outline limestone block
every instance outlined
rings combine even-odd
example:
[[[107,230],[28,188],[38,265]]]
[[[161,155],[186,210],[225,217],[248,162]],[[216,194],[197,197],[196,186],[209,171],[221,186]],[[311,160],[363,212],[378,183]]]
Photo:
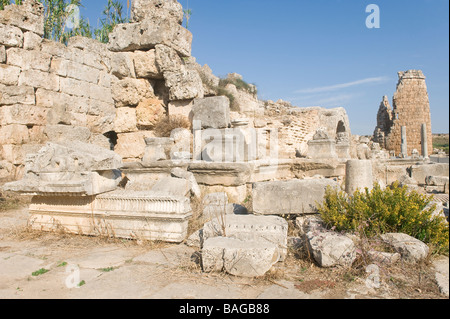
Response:
[[[115,152],[122,156],[122,158],[127,159],[141,159],[144,155],[146,147],[145,138],[148,137],[152,137],[155,135],[151,132],[143,131],[138,132],[118,134],[118,139],[117,144],[115,148]]]
[[[133,53],[127,52],[112,53],[111,64],[111,73],[115,76],[120,79],[127,78],[136,78],[135,67],[133,61]]]
[[[378,264],[386,265],[393,264],[400,260],[401,256],[399,253],[392,253],[382,252],[371,250],[367,252],[370,259]]]
[[[20,68],[13,66],[2,64],[0,64],[0,84],[9,85],[18,85],[19,77],[19,76],[21,72]]]
[[[203,200],[203,204],[206,206],[210,205],[219,206],[226,206],[228,203],[228,197],[227,193],[223,192],[219,192],[221,193],[211,193],[206,195]]]
[[[19,86],[24,85],[31,86],[37,88],[42,88],[53,91],[59,91],[60,85],[60,80],[59,76],[45,72],[40,71],[31,69],[21,72],[18,82]],[[68,80],[61,78],[61,84],[64,80]]]
[[[201,124],[201,128],[205,129],[210,128],[217,129],[221,129],[230,127],[231,123],[230,114],[230,103],[227,97],[221,96],[216,97],[209,97],[201,99],[195,99],[193,109],[193,121],[199,121]]]
[[[372,161],[370,160],[348,160],[346,166],[346,184],[345,189],[348,194],[352,194],[358,189],[362,191],[366,188],[372,191],[374,180],[373,176]]]
[[[209,162],[235,162],[237,163],[246,161],[246,156],[249,152],[248,141],[246,138],[245,132],[239,129],[225,129],[221,130],[213,129],[207,129],[200,132],[202,133],[203,149],[201,155],[201,160]],[[196,135],[199,133],[196,130]]]
[[[47,117],[48,109],[40,107],[33,105],[24,105],[17,104],[13,105],[6,105],[0,108],[0,125],[20,124],[23,125],[44,125],[47,123],[46,119]]]
[[[69,61],[69,63],[66,63],[66,76],[74,79],[95,84],[97,84],[100,76],[100,72],[98,69],[78,63]]]
[[[76,194],[89,196],[113,190],[116,188],[121,179],[121,175],[118,170],[122,165],[122,159],[114,152],[77,141],[70,141],[59,143],[48,143],[36,153],[27,156],[25,168],[25,176],[22,180],[5,185],[5,189],[11,191],[29,194],[41,195],[51,193],[62,194]]]
[[[382,240],[393,247],[396,251],[400,253],[403,260],[407,262],[415,263],[427,258],[429,252],[429,248],[426,244],[419,240],[408,235],[401,233],[389,233],[381,235]]]
[[[337,266],[350,267],[356,259],[356,247],[352,240],[346,236],[333,232],[318,231],[314,232],[308,232],[306,235],[306,243],[307,247],[312,254],[316,262],[322,267],[332,267]]]
[[[60,57],[53,57],[51,61],[50,70],[51,73],[54,73],[60,76],[66,77],[67,76],[67,72],[68,64],[72,63],[71,61]]]
[[[176,100],[185,100],[197,98],[204,98],[204,93],[203,84],[201,79],[197,71],[193,70],[183,70],[183,69],[176,72],[164,72],[165,85],[169,90],[169,98],[171,101]]]
[[[120,171],[117,170],[113,171],[108,171],[90,172],[81,174],[81,180],[77,173],[41,173],[42,178],[26,178],[20,181],[7,184],[4,186],[4,190],[20,193],[32,195],[59,194],[63,193],[84,196],[90,196],[111,191],[115,189],[121,180],[121,176]],[[67,178],[67,180],[61,180],[61,178]]]
[[[113,104],[114,102],[112,95],[111,89],[103,87],[99,85],[94,84],[90,84],[89,87],[89,98],[100,101],[110,104]]]
[[[189,188],[193,196],[197,197],[195,198],[200,198],[202,193],[200,188],[196,180],[194,175],[192,173],[185,170],[181,168],[174,168],[171,172],[171,176],[176,177],[174,178],[179,178],[187,180],[189,184]]]
[[[134,132],[138,131],[137,127],[136,114],[136,108],[127,107],[124,107],[116,109],[116,115],[114,123],[114,131],[118,133],[125,133]]]
[[[164,117],[166,113],[163,102],[162,100],[152,98],[150,99],[145,99],[141,101],[138,105],[136,109],[136,115],[137,125],[140,127],[152,128]]]
[[[0,46],[0,63],[5,63],[6,61],[6,51],[5,46],[1,45]]]
[[[20,165],[24,163],[24,158],[22,150],[22,145],[6,145],[6,144],[0,146],[0,157],[4,160],[14,165]]]
[[[35,104],[35,97],[34,88],[26,86],[7,86],[0,84],[0,105],[26,104],[30,105]]]
[[[177,196],[186,197],[190,192],[190,184],[187,179],[183,179],[172,177],[165,177],[160,180],[152,187],[151,192],[160,196]]]
[[[26,32],[24,33],[23,42],[23,48],[27,50],[38,50],[40,49],[40,45],[42,41],[42,37],[32,32]]]
[[[173,20],[179,24],[181,24],[183,20],[183,9],[181,5],[178,1],[174,0],[163,1],[159,0],[136,0],[132,2],[131,11],[131,20],[135,22],[146,20],[165,19],[169,19]]]
[[[177,72],[183,69],[184,67],[183,61],[178,54],[174,49],[166,45],[159,44],[155,46],[155,55],[156,67],[159,69],[161,73],[170,72]]]
[[[303,236],[303,237],[309,232],[321,232],[325,230],[325,226],[323,221],[320,216],[316,215],[305,215],[296,218],[296,225],[298,226],[299,230],[299,235]]]
[[[114,103],[111,103],[103,102],[99,100],[91,99],[87,99],[88,105],[88,112],[87,110],[88,115],[97,116],[110,116],[115,117],[116,115],[116,109]]]
[[[74,36],[69,38],[67,45],[68,48],[73,48],[78,49],[84,51],[86,57],[89,58],[92,56],[88,53],[94,53],[99,56],[104,57],[109,57],[110,53],[108,49],[106,44],[102,43],[95,39],[87,37],[79,36]],[[90,64],[84,63],[88,66]]]
[[[26,143],[29,139],[29,135],[27,127],[25,125],[15,124],[11,124],[13,125],[8,125],[0,126],[0,144],[11,144],[18,145]]]
[[[339,184],[333,180],[329,179],[307,179],[305,180],[275,181],[276,182],[259,182],[253,184],[253,209],[254,213],[266,215],[273,215],[296,214],[298,215],[316,213],[318,204],[322,204],[327,187],[340,188]]]
[[[413,165],[411,168],[411,177],[415,179],[418,183],[423,185],[426,184],[426,178],[429,176],[440,176],[449,177],[449,163],[431,163],[433,164]]]
[[[142,164],[145,166],[150,165],[155,162],[164,160],[168,160],[169,158],[170,151],[174,144],[174,140],[170,138],[146,138],[145,141],[146,146],[144,155],[142,159]]]
[[[44,133],[48,140],[49,141],[54,142],[77,141],[86,143],[90,140],[91,133],[89,129],[85,127],[77,127],[66,125],[46,125]]]
[[[88,143],[91,144],[98,146],[105,149],[111,150],[112,146],[110,141],[109,138],[108,138],[102,134],[91,134],[91,136],[89,139]]]
[[[109,36],[110,41],[108,46],[111,51],[117,52],[153,49],[158,44],[163,44],[175,49],[180,56],[187,57],[191,55],[192,33],[175,22],[170,20],[164,20],[159,19],[151,21],[146,20],[141,23],[118,24]]]
[[[33,160],[29,169],[32,172],[59,172],[72,171],[76,172],[116,170],[121,168],[123,164],[120,156],[109,150],[98,147],[94,147],[90,144],[77,141],[68,141],[70,142],[53,143],[49,143],[43,148],[39,152]],[[67,161],[59,163],[61,165],[55,165],[55,159],[60,157],[68,159]],[[48,154],[51,154],[53,158],[49,158]]]
[[[47,116],[47,125],[54,125],[61,124],[75,126],[81,126],[85,127],[87,124],[87,113],[81,113],[70,110],[71,106],[62,104],[54,107],[48,111]]]
[[[41,149],[42,145],[36,144],[23,144],[21,145],[3,145],[0,148],[0,152],[5,160],[15,165],[22,165],[26,162],[26,158],[29,154],[33,154],[37,152]]]
[[[133,58],[136,77],[140,78],[163,79],[162,73],[159,68],[156,62],[156,53],[154,49],[147,51],[136,51],[132,54],[132,58]]]
[[[20,5],[7,5],[1,13],[0,11],[0,24],[10,25],[18,27],[26,31],[30,31],[42,36],[44,35],[44,6],[40,2],[34,1],[27,1]]]
[[[1,23],[1,15],[0,17],[0,44],[4,45],[8,47],[23,47],[23,35],[22,31],[18,28],[10,25],[6,25]]]
[[[15,168],[13,164],[5,160],[0,160],[0,180],[9,180],[14,174]]]
[[[107,51],[108,55],[100,54],[97,51],[93,52],[82,50],[83,54],[81,55],[82,59],[82,64],[95,68],[101,71],[108,71],[108,73],[111,69],[111,59],[109,53],[109,51]],[[97,43],[102,44],[98,42],[97,40]]]
[[[194,101],[195,100],[185,100],[183,101],[170,101],[168,105],[168,110],[169,116],[173,116],[180,115],[184,116],[189,119],[192,119],[192,112]]]
[[[129,23],[125,24],[120,24],[116,25],[113,31],[109,35],[109,41],[108,46],[109,50],[114,52],[133,51],[142,49],[140,42],[140,36],[138,36],[141,27],[140,23]]]
[[[87,115],[87,127],[92,131],[90,132],[95,133],[104,134],[114,130],[114,123],[115,115],[111,114],[103,114],[100,116],[95,116]]]
[[[122,80],[114,79],[112,85],[112,97],[116,103],[116,107],[133,106],[137,106],[141,101],[145,99],[154,98],[154,93],[153,88],[150,82],[146,79],[138,79],[126,78]]]
[[[338,156],[336,152],[336,144],[334,140],[326,139],[322,140],[312,140],[308,142],[308,158],[315,159],[336,159],[339,157]]]
[[[54,57],[59,57],[68,59],[67,58],[69,53],[68,49],[64,43],[57,42],[47,39],[43,39],[41,43],[41,51],[45,53],[47,53]]]
[[[70,78],[61,78],[60,81],[61,92],[67,94],[88,98],[89,96],[90,85],[86,82]]]
[[[224,271],[232,275],[246,277],[257,277],[265,275],[279,259],[279,254],[276,245],[271,244],[262,240],[258,241],[242,241],[238,239],[223,237],[214,237],[205,241],[202,251],[202,261],[203,271],[208,272],[213,272]]]
[[[7,50],[7,64],[19,67],[23,70],[21,71],[32,69],[39,70],[44,72],[48,72],[50,68],[51,55],[37,51],[32,51],[19,48],[11,48]]]
[[[286,220],[277,216],[234,215],[225,213],[226,204],[222,208],[222,212],[216,211],[220,214],[215,215],[212,220],[206,223],[203,228],[202,237],[201,241],[204,242],[210,238],[222,236],[239,239],[243,241],[258,241],[262,240],[274,244],[278,248],[280,256],[280,260],[284,260],[287,255],[287,239],[288,225]]]
[[[426,181],[426,185],[433,186],[444,186],[449,185],[449,177],[447,176],[427,176]]]
[[[234,105],[235,109],[242,113],[253,114],[260,109],[260,105],[256,95],[249,93],[244,90],[238,90],[235,85],[231,84],[227,84],[226,88],[235,98],[235,103]]]
[[[111,88],[113,76],[109,73],[106,71],[100,71],[98,85],[109,89]]]
[[[71,113],[85,114],[88,113],[90,107],[89,104],[89,99],[81,97],[73,96],[63,93],[51,91],[40,88],[36,90],[36,105],[41,107],[50,108],[54,111],[59,111]]]
[[[169,153],[172,160],[186,160],[190,161],[192,158],[192,152],[191,147],[193,139],[193,135],[190,130],[182,128],[176,128],[171,133],[171,137],[174,141],[175,145],[171,149]]]
[[[189,169],[195,176],[199,184],[211,186],[229,187],[241,186],[246,185],[250,179],[254,167],[248,163],[225,163],[203,162],[193,162],[189,164]]]
[[[220,78],[214,75],[210,67],[207,65],[202,66],[195,62],[196,63],[188,64],[188,68],[194,68],[199,74],[202,80],[205,94],[205,96],[214,96],[218,93],[216,93],[216,88],[219,86]],[[238,96],[238,101],[240,102],[242,101]]]
[[[34,229],[44,231],[55,231],[62,227],[68,232],[82,235],[101,236],[113,236],[117,238],[148,240],[155,240],[174,243],[182,243],[187,236],[188,224],[192,214],[188,198],[180,197],[157,196],[148,192],[114,191],[93,197],[67,196],[38,196],[34,197],[30,206],[30,213],[29,224]]]

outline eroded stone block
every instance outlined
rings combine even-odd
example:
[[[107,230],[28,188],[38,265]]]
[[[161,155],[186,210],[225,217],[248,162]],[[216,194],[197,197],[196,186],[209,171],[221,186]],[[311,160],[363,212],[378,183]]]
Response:
[[[249,277],[257,277],[265,275],[279,259],[279,255],[277,246],[263,240],[255,241],[243,241],[235,238],[219,237],[214,237],[205,241],[202,251],[202,263],[204,272],[219,272],[223,270],[228,273],[236,276]]]
[[[258,214],[271,215],[298,214],[296,215],[316,213],[318,204],[322,204],[327,187],[340,188],[339,184],[333,180],[329,179],[309,179],[305,180],[297,180],[253,183],[253,211]]]

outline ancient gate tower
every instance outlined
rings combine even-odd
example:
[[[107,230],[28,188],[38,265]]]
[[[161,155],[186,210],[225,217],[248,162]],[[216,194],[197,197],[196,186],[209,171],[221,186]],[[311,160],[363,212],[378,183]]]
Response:
[[[380,143],[380,145],[388,150],[394,151],[396,155],[410,156],[415,148],[421,155],[426,156],[432,153],[432,137],[431,120],[429,100],[425,78],[423,72],[419,70],[410,70],[405,72],[399,72],[399,81],[397,85],[397,90],[393,98],[393,105],[392,110],[386,97],[384,97],[379,109],[377,119],[377,127],[374,134],[374,141]],[[407,150],[407,154],[402,154],[402,141]],[[407,134],[402,134],[402,129]]]

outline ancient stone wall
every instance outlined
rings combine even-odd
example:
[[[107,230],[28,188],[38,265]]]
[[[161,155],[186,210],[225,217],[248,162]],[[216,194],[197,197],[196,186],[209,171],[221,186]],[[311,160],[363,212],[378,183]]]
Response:
[[[44,27],[43,6],[35,1],[26,1],[23,6],[12,5],[6,6],[4,11],[0,11],[0,65],[0,178],[18,179],[23,173],[23,166],[26,154],[36,152],[46,141],[77,140],[101,145],[109,148],[109,141],[103,134],[113,129],[115,110],[111,92],[111,56],[105,45],[89,39],[78,37],[71,39],[67,45],[43,39]]]
[[[125,162],[142,161],[147,146],[145,139],[155,137],[154,127],[163,118],[174,115],[183,115],[193,121],[193,107],[218,94],[215,89],[219,84],[219,79],[207,65],[201,67],[191,55],[192,34],[182,26],[183,8],[176,0],[141,0],[132,2],[132,23],[118,24],[110,35],[108,45],[92,39],[81,37],[70,38],[67,45],[43,39],[44,27],[43,6],[37,0],[25,0],[22,5],[8,5],[0,13],[0,180],[17,180],[23,176],[26,156],[37,152],[47,142],[78,141],[112,149],[122,157]],[[351,135],[349,122],[345,109],[299,108],[281,103],[267,103],[265,108],[256,95],[241,91],[232,84],[228,84],[226,89],[233,94],[238,109],[231,118],[231,124],[225,122],[225,127],[250,121],[250,127],[279,131],[280,158],[293,158],[307,155],[308,143],[319,128],[325,128],[329,137],[337,142],[348,141]],[[214,104],[204,112],[208,115]]]
[[[36,152],[45,142],[75,140],[92,143],[108,148],[112,147],[125,161],[142,158],[145,148],[144,137],[153,137],[152,126],[167,112],[166,107],[169,103],[203,97],[204,93],[203,83],[197,70],[207,74],[208,70],[193,62],[186,66],[191,50],[192,34],[181,26],[182,8],[178,2],[172,0],[168,11],[155,0],[137,2],[133,5],[134,23],[118,25],[110,37],[110,43],[104,44],[92,39],[80,37],[70,38],[67,45],[43,39],[44,27],[43,6],[35,0],[28,0],[22,5],[10,5],[0,12],[0,179],[19,179],[23,174],[23,165],[27,154]],[[153,17],[152,24],[144,18]]]
[[[279,135],[280,157],[285,158],[306,157],[308,150],[308,142],[312,140],[318,129],[323,129],[330,139],[334,140],[338,143],[345,142],[351,143],[351,131],[348,116],[344,108],[327,109],[319,107],[312,107],[304,108],[294,107],[285,102],[278,102],[274,103],[269,101],[267,105],[264,119],[268,127],[278,129]],[[261,120],[255,120],[256,123]]]
[[[407,154],[402,154],[405,156],[412,156],[413,150],[417,150],[421,155],[425,155],[422,148],[422,125],[426,123],[426,137],[428,154],[432,154],[432,135],[430,107],[425,77],[422,71],[418,70],[411,70],[404,72],[399,72],[399,81],[397,85],[397,90],[393,99],[393,107],[392,111],[385,97],[379,109],[377,125],[374,136],[375,141],[388,150],[394,151],[398,156],[401,152],[402,136],[401,132],[402,127],[406,127],[406,134]]]

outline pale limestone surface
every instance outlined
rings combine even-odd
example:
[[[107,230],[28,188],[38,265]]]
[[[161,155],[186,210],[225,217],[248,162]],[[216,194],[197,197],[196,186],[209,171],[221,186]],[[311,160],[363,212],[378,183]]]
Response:
[[[252,192],[253,196],[253,211],[258,214],[271,215],[296,214],[298,215],[312,213],[316,212],[318,204],[322,203],[324,198],[326,189],[328,186],[339,189],[339,184],[333,180],[329,179],[306,179],[304,180],[296,180],[254,183]]]
[[[413,263],[418,262],[427,258],[429,251],[429,247],[424,243],[408,235],[400,233],[389,233],[381,235],[382,240],[393,247],[396,251],[400,253],[403,260],[407,262]]]
[[[226,237],[213,237],[204,242],[202,250],[202,264],[204,272],[215,272],[224,270],[231,275],[246,277],[255,277],[262,276],[271,269],[274,264],[278,262],[279,258],[279,254],[277,246],[263,240],[254,240],[240,241],[242,240]]]

